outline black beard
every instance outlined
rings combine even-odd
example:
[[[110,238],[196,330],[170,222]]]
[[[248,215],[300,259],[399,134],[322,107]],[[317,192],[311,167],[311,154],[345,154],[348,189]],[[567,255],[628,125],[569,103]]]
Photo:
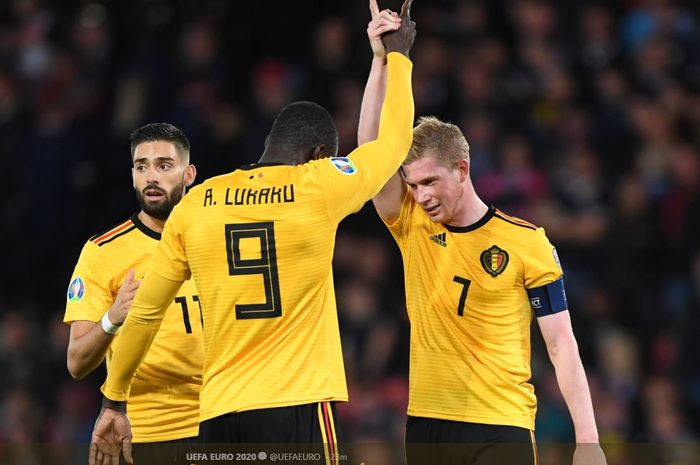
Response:
[[[171,193],[165,192],[165,199],[161,202],[151,204],[146,201],[143,192],[136,191],[137,200],[142,211],[143,211],[148,215],[162,221],[166,221],[175,206],[181,199],[183,195],[184,185],[178,185]],[[153,186],[148,186],[147,189]]]

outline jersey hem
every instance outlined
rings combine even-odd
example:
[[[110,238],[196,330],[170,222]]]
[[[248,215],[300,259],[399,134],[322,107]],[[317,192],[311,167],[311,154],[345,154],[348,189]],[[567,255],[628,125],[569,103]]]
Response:
[[[96,323],[100,321],[101,317],[97,319],[96,320],[91,317],[84,317],[83,315],[79,315],[74,317],[66,315],[65,317],[64,315],[63,323],[71,325],[73,322],[80,321],[88,321],[94,323]]]
[[[435,412],[419,411],[408,409],[407,414],[411,416],[453,421],[484,424],[499,426],[513,426],[523,428],[534,431],[534,420],[530,421],[519,421],[511,419],[497,419],[474,416],[458,416],[451,414],[440,412]]]
[[[332,396],[325,398],[316,397],[305,399],[292,399],[283,401],[248,405],[239,407],[233,409],[225,407],[211,411],[210,413],[200,413],[200,423],[230,413],[238,413],[246,411],[272,408],[287,407],[323,402],[335,401],[344,402],[348,402],[348,395],[343,396]]]

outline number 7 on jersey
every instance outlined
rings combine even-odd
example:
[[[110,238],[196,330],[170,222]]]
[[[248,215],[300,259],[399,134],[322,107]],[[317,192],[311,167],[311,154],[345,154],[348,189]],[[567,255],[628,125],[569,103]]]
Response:
[[[469,287],[471,281],[465,278],[455,275],[453,281],[463,286],[459,301],[457,310],[458,316],[462,317],[464,313],[464,309],[466,304],[466,300]]]

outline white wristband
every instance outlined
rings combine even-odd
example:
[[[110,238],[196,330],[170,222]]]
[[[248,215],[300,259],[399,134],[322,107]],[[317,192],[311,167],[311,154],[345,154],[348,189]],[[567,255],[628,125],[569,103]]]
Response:
[[[101,324],[103,329],[105,333],[113,335],[117,334],[121,326],[115,325],[110,321],[108,316],[108,312],[106,312],[103,316],[101,320]]]

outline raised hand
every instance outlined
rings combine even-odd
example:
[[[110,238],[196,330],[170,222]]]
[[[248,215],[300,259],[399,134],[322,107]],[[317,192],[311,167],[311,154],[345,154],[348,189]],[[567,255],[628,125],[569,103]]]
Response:
[[[401,24],[401,20],[396,12],[387,9],[380,11],[377,4],[377,0],[369,0],[369,6],[372,19],[368,25],[367,32],[370,44],[375,58],[384,58],[386,55],[386,51],[381,39],[381,36],[385,33],[398,30]]]
[[[127,463],[133,464],[132,451],[132,437],[129,419],[125,413],[109,408],[103,408],[96,421],[91,440],[89,452],[89,465],[119,465],[119,459],[120,451],[123,451],[123,456]]]
[[[416,26],[410,17],[410,12],[413,0],[405,0],[402,6],[400,15],[401,25],[399,29],[392,32],[388,32],[382,36],[382,41],[387,53],[394,51],[401,53],[408,56],[416,35]]]
[[[115,325],[119,325],[123,324],[132,305],[136,293],[141,283],[141,280],[135,280],[135,274],[134,270],[130,270],[123,284],[119,290],[116,298],[112,306],[110,307],[108,316],[111,323]]]

